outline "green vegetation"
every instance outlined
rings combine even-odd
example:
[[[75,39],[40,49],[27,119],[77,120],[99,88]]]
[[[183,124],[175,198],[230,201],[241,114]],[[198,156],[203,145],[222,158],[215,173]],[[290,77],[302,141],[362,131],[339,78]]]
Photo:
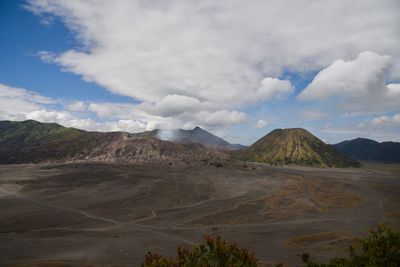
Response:
[[[362,161],[384,162],[387,163],[400,163],[400,142],[382,142],[380,143],[373,140],[362,138],[357,138],[355,139],[341,142],[337,144],[333,145],[336,150],[354,159]]]
[[[150,252],[146,254],[145,259],[141,266],[144,267],[207,267],[254,267],[258,266],[258,261],[253,254],[248,252],[248,251],[233,244],[229,244],[219,237],[214,238],[206,235],[205,239],[206,243],[203,245],[199,245],[192,248],[191,249],[183,247],[178,248],[178,255],[175,259],[167,257],[164,257],[156,253],[152,253]]]
[[[66,128],[54,123],[41,123],[31,120],[26,120],[28,121],[20,122],[4,121],[0,122],[0,128],[1,132],[0,139],[0,143],[9,143],[18,144],[23,143],[28,144],[32,144],[46,138],[49,142],[55,140],[62,138],[72,138],[82,133],[78,130],[70,128]]]
[[[394,173],[395,174],[400,174],[400,162],[396,163],[390,163],[374,162],[370,161],[368,162],[362,162],[364,167],[368,170],[372,171],[376,170]]]
[[[359,163],[337,152],[332,146],[328,145],[304,129],[298,128],[291,129],[277,129],[273,131],[257,141],[247,149],[238,152],[234,155],[240,159],[252,161],[269,163],[276,166],[285,164],[292,165],[314,166],[323,167],[360,167]]]
[[[258,261],[254,255],[246,250],[233,244],[229,244],[218,237],[214,238],[206,235],[204,245],[199,245],[192,248],[178,248],[178,255],[176,258],[164,257],[159,254],[148,252],[146,255],[141,267],[236,267],[253,267],[260,266]],[[396,267],[400,266],[400,232],[396,232],[386,226],[380,226],[375,230],[371,230],[367,238],[361,241],[361,248],[358,250],[350,246],[350,254],[348,258],[336,258],[332,259],[327,263],[322,263],[312,260],[309,254],[305,253],[301,256],[306,267]],[[275,266],[285,266],[280,263]]]
[[[42,123],[31,120],[21,122],[0,121],[0,163],[15,163],[38,162],[46,160],[55,160],[60,159],[80,153],[84,153],[92,147],[103,142],[107,134],[99,133],[92,133],[71,128],[67,128],[55,123]]]
[[[310,260],[310,256],[306,253],[302,254],[302,259],[306,264],[307,267],[395,267],[400,266],[400,232],[396,232],[385,226],[379,226],[377,230],[371,230],[368,237],[362,241],[362,247],[358,250],[350,246],[350,258],[335,258],[329,261],[329,263],[321,263]]]

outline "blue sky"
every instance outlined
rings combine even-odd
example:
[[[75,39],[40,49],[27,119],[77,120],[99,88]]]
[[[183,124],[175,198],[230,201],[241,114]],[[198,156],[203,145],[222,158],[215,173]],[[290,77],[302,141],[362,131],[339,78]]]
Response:
[[[400,10],[400,3],[395,0],[375,1],[365,0],[355,3],[340,1],[326,3],[304,0],[298,2],[267,0],[251,4],[240,1],[171,1],[167,3],[155,1],[74,1],[60,0],[48,1],[31,0],[27,1],[0,1],[0,119],[18,120],[33,119],[45,122],[57,122],[65,126],[98,131],[124,131],[135,132],[159,128],[192,128],[198,125],[232,142],[250,144],[274,128],[303,127],[329,143],[358,137],[399,141],[400,118],[400,17],[395,10]]]
[[[2,83],[14,86],[26,88],[47,96],[56,98],[60,97],[78,100],[92,100],[97,99],[111,101],[126,101],[131,99],[110,93],[97,85],[93,83],[83,82],[79,76],[67,72],[63,72],[59,66],[51,64],[45,64],[36,53],[43,50],[56,53],[64,51],[71,47],[80,47],[79,43],[75,40],[74,36],[64,25],[59,19],[55,18],[51,25],[46,25],[41,22],[40,18],[22,7],[27,3],[24,1],[0,1],[0,34],[2,41],[0,44],[1,55],[0,70],[0,79]]]

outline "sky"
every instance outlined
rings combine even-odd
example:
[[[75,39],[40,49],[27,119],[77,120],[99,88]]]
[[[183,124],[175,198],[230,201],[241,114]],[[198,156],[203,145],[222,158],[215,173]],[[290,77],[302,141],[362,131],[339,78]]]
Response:
[[[170,0],[28,0],[24,1],[0,0],[0,120],[20,120],[32,119],[43,122],[56,122],[66,126],[92,131],[117,131],[140,132],[157,128],[166,129],[201,127],[231,142],[249,145],[275,128],[303,127],[329,144],[360,137],[383,141],[400,141],[400,0],[327,1],[323,0],[263,0],[253,1],[231,0]]]

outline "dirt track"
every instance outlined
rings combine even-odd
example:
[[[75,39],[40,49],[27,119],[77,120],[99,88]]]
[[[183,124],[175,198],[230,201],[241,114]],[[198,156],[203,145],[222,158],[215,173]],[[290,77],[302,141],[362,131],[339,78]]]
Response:
[[[191,245],[201,242],[204,234],[220,235],[227,240],[244,246],[255,252],[258,258],[264,262],[284,262],[292,264],[299,263],[299,254],[306,251],[322,259],[344,253],[347,246],[366,234],[368,229],[382,222],[399,224],[400,216],[392,216],[400,211],[400,177],[386,172],[351,169],[277,168],[258,166],[254,170],[250,168],[216,168],[210,167],[182,169],[165,168],[161,169],[132,167],[113,164],[87,163],[58,165],[0,165],[0,235],[1,239],[0,266],[18,263],[27,265],[42,262],[55,262],[75,265],[114,266],[118,264],[125,266],[138,266],[147,250],[157,251],[167,255],[174,255],[178,245]]]

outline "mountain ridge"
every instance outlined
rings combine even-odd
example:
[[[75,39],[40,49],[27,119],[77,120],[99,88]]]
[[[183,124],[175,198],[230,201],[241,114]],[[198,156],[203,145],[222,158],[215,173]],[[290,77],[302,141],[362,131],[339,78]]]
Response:
[[[197,143],[203,144],[211,147],[216,148],[231,150],[241,149],[247,147],[239,144],[232,144],[221,138],[197,126],[191,130],[180,129],[166,130],[169,133],[172,133],[172,136],[167,136],[164,139],[163,133],[165,130],[157,129],[157,135],[160,139],[184,144]]]
[[[183,165],[183,166],[217,162],[227,158],[227,155],[216,150],[207,148],[200,144],[180,144],[149,137],[141,138],[126,132],[89,132],[72,128],[67,128],[58,124],[52,123],[42,123],[32,120],[22,121],[23,122],[0,121],[0,163],[6,164],[17,163],[44,162],[62,160],[99,160],[108,161],[119,160],[134,163],[153,163],[173,165]]]
[[[341,154],[318,138],[313,135],[303,128],[289,128],[285,129],[275,129],[257,141],[247,148],[236,153],[236,157],[245,160],[268,163],[275,165],[278,164],[300,165],[326,167],[360,167],[359,163]]]
[[[336,150],[356,160],[367,161],[392,162],[400,162],[400,142],[384,141],[386,142],[377,142],[377,141],[365,138],[357,138],[350,140],[346,140],[333,145]]]
[[[32,120],[18,122],[14,121],[0,121],[0,163],[18,163],[41,162],[69,160],[102,160],[106,161],[119,160],[134,163],[155,162],[171,165],[196,165],[232,159],[269,163],[276,165],[283,164],[328,167],[357,167],[361,165],[355,160],[363,160],[393,162],[400,162],[400,143],[394,142],[377,142],[373,140],[362,138],[344,141],[334,145],[328,145],[304,129],[300,128],[275,129],[255,142],[249,147],[232,144],[198,127],[188,130],[181,129],[167,130],[156,129],[139,133],[117,132],[93,132],[72,128],[65,127],[56,123],[43,123]]]

